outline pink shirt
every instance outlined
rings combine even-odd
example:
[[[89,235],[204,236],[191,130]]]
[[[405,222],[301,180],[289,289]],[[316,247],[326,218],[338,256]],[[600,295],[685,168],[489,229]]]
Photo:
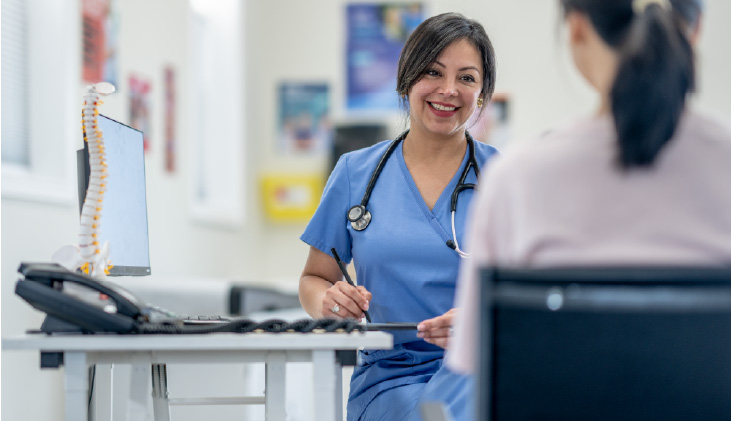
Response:
[[[595,265],[731,265],[731,127],[691,110],[685,113],[673,138],[660,153],[652,168],[621,172],[615,164],[617,149],[613,124],[609,116],[587,118],[520,146],[493,161],[481,181],[478,196],[473,200],[465,250],[472,253],[472,257],[463,260],[457,289],[455,331],[447,356],[447,364],[456,371],[468,373],[474,370],[478,312],[477,291],[478,269],[485,266],[534,267]]]

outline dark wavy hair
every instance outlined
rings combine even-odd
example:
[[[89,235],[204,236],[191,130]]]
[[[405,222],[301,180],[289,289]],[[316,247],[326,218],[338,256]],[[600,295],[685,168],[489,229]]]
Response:
[[[495,89],[496,69],[495,53],[491,42],[483,26],[478,22],[457,13],[445,13],[428,18],[413,31],[406,41],[399,58],[397,76],[397,92],[401,98],[401,105],[404,110],[408,110],[408,101],[405,97],[413,86],[422,78],[429,67],[434,63],[445,48],[454,42],[463,39],[468,40],[479,52],[482,58],[483,76],[483,83],[481,95],[485,104],[489,102]]]
[[[695,62],[693,50],[689,38],[689,33],[697,24],[702,8],[702,0],[671,0],[666,8],[659,2],[649,3],[643,10],[633,11],[633,0],[560,0],[565,14],[574,11],[586,14],[601,38],[617,52],[619,59],[618,68],[610,94],[611,108],[618,139],[618,160],[621,168],[650,167],[662,149],[675,133],[687,96],[695,87]]]

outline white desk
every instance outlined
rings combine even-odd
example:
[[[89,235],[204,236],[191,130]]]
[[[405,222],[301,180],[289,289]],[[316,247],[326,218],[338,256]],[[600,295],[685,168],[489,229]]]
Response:
[[[265,403],[266,421],[285,421],[285,363],[290,362],[313,362],[312,384],[315,400],[313,420],[338,421],[342,419],[342,368],[336,357],[336,350],[377,349],[391,349],[393,344],[392,335],[382,332],[361,333],[284,333],[240,334],[224,333],[201,335],[71,335],[58,336],[32,335],[2,339],[3,350],[34,350],[63,353],[67,421],[87,420],[89,383],[88,366],[96,364],[152,364],[153,404],[156,420],[169,420],[169,404],[196,404],[196,399],[185,401],[168,398],[164,372],[166,363],[235,363],[266,362],[266,391],[264,397],[200,399],[198,403],[215,403],[212,399],[218,399],[220,404],[244,403]]]

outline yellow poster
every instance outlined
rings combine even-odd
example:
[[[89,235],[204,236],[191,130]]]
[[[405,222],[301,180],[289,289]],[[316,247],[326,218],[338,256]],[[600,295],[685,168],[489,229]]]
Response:
[[[324,186],[324,177],[318,173],[302,173],[300,174],[269,174],[261,176],[261,185],[263,202],[267,217],[274,222],[308,222],[317,208]]]

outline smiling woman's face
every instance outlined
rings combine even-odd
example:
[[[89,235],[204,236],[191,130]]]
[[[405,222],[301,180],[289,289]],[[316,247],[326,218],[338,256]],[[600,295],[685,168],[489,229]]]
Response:
[[[410,116],[412,133],[423,135],[449,136],[464,130],[467,121],[475,111],[482,87],[482,60],[479,52],[467,39],[460,39],[447,46],[432,65],[428,67],[424,74],[412,87],[409,93]]]

